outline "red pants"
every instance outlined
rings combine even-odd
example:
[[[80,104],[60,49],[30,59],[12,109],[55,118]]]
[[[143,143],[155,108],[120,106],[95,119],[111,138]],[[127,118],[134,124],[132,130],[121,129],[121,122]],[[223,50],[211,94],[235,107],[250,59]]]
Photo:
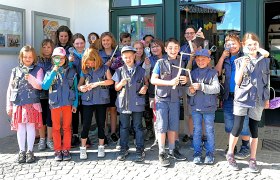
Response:
[[[53,139],[54,145],[54,149],[55,151],[66,150],[70,150],[71,146],[71,132],[72,112],[72,106],[62,106],[62,107],[51,109],[52,123]],[[61,142],[61,130],[60,132],[61,124],[61,115],[62,113],[63,135],[63,145]]]

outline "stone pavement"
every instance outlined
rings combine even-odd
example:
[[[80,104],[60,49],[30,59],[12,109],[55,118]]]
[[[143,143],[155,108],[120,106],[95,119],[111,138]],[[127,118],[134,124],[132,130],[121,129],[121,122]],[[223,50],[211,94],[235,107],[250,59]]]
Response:
[[[37,152],[37,145],[35,145],[35,155],[37,159],[35,163],[29,164],[19,164],[14,162],[18,151],[17,141],[15,135],[0,139],[0,179],[68,179],[66,180],[75,179],[75,180],[82,179],[140,179],[191,179],[195,180],[202,179],[217,179],[221,180],[228,179],[252,179],[256,180],[267,179],[280,179],[280,152],[261,150],[261,136],[257,156],[258,164],[261,171],[259,174],[248,173],[246,170],[248,164],[246,160],[237,161],[242,170],[236,172],[229,170],[227,163],[223,155],[224,151],[223,148],[226,146],[228,139],[225,133],[223,124],[215,123],[216,133],[216,163],[213,165],[196,165],[191,162],[193,160],[192,156],[193,152],[190,148],[190,143],[182,143],[181,152],[187,156],[189,161],[180,162],[173,160],[170,167],[166,168],[159,166],[158,161],[158,150],[152,151],[146,147],[146,160],[142,163],[137,163],[133,162],[135,150],[134,145],[131,145],[130,153],[126,161],[120,162],[116,160],[116,151],[112,143],[106,149],[106,157],[101,159],[97,159],[97,142],[96,138],[91,138],[94,142],[94,146],[88,149],[88,160],[83,161],[79,160],[79,149],[75,148],[71,150],[72,156],[72,160],[68,162],[57,162],[53,160],[53,152],[49,151]],[[268,127],[260,129],[260,134],[267,135],[271,132],[275,132],[275,130],[270,131]],[[146,146],[147,147],[153,142],[149,141]]]

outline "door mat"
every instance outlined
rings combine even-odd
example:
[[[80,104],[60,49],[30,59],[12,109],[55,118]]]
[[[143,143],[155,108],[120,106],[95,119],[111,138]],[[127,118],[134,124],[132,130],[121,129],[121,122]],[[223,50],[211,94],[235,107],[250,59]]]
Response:
[[[270,139],[263,139],[262,144],[262,150],[276,151],[280,152],[280,140]]]

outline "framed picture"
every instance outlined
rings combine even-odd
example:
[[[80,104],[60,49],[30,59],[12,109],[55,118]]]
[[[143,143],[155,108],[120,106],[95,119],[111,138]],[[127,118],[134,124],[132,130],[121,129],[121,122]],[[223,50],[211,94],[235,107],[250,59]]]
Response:
[[[19,8],[2,5],[0,5],[0,53],[13,54],[17,54],[21,48],[25,43],[25,10]]]
[[[32,36],[33,45],[37,52],[41,51],[40,50],[41,43],[43,39],[52,39],[54,42],[55,44],[56,35],[56,31],[61,25],[65,25],[69,27],[70,29],[70,18],[59,16],[43,13],[35,11],[32,11],[32,20],[33,24],[32,31]]]

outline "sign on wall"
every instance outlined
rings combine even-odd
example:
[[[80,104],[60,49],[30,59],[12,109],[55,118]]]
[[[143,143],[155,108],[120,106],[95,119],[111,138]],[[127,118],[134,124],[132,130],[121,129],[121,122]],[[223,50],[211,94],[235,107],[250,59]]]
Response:
[[[32,29],[33,39],[32,37],[33,45],[38,53],[40,50],[40,46],[43,39],[52,39],[54,42],[55,44],[56,35],[56,31],[61,25],[65,25],[69,27],[70,29],[70,18],[59,16],[43,13],[35,11],[32,11],[32,17],[33,25]]]
[[[24,44],[25,42],[25,36],[24,38],[25,32],[24,24],[25,18],[25,10],[23,9],[8,6],[0,5],[0,52],[3,53],[17,53]]]

